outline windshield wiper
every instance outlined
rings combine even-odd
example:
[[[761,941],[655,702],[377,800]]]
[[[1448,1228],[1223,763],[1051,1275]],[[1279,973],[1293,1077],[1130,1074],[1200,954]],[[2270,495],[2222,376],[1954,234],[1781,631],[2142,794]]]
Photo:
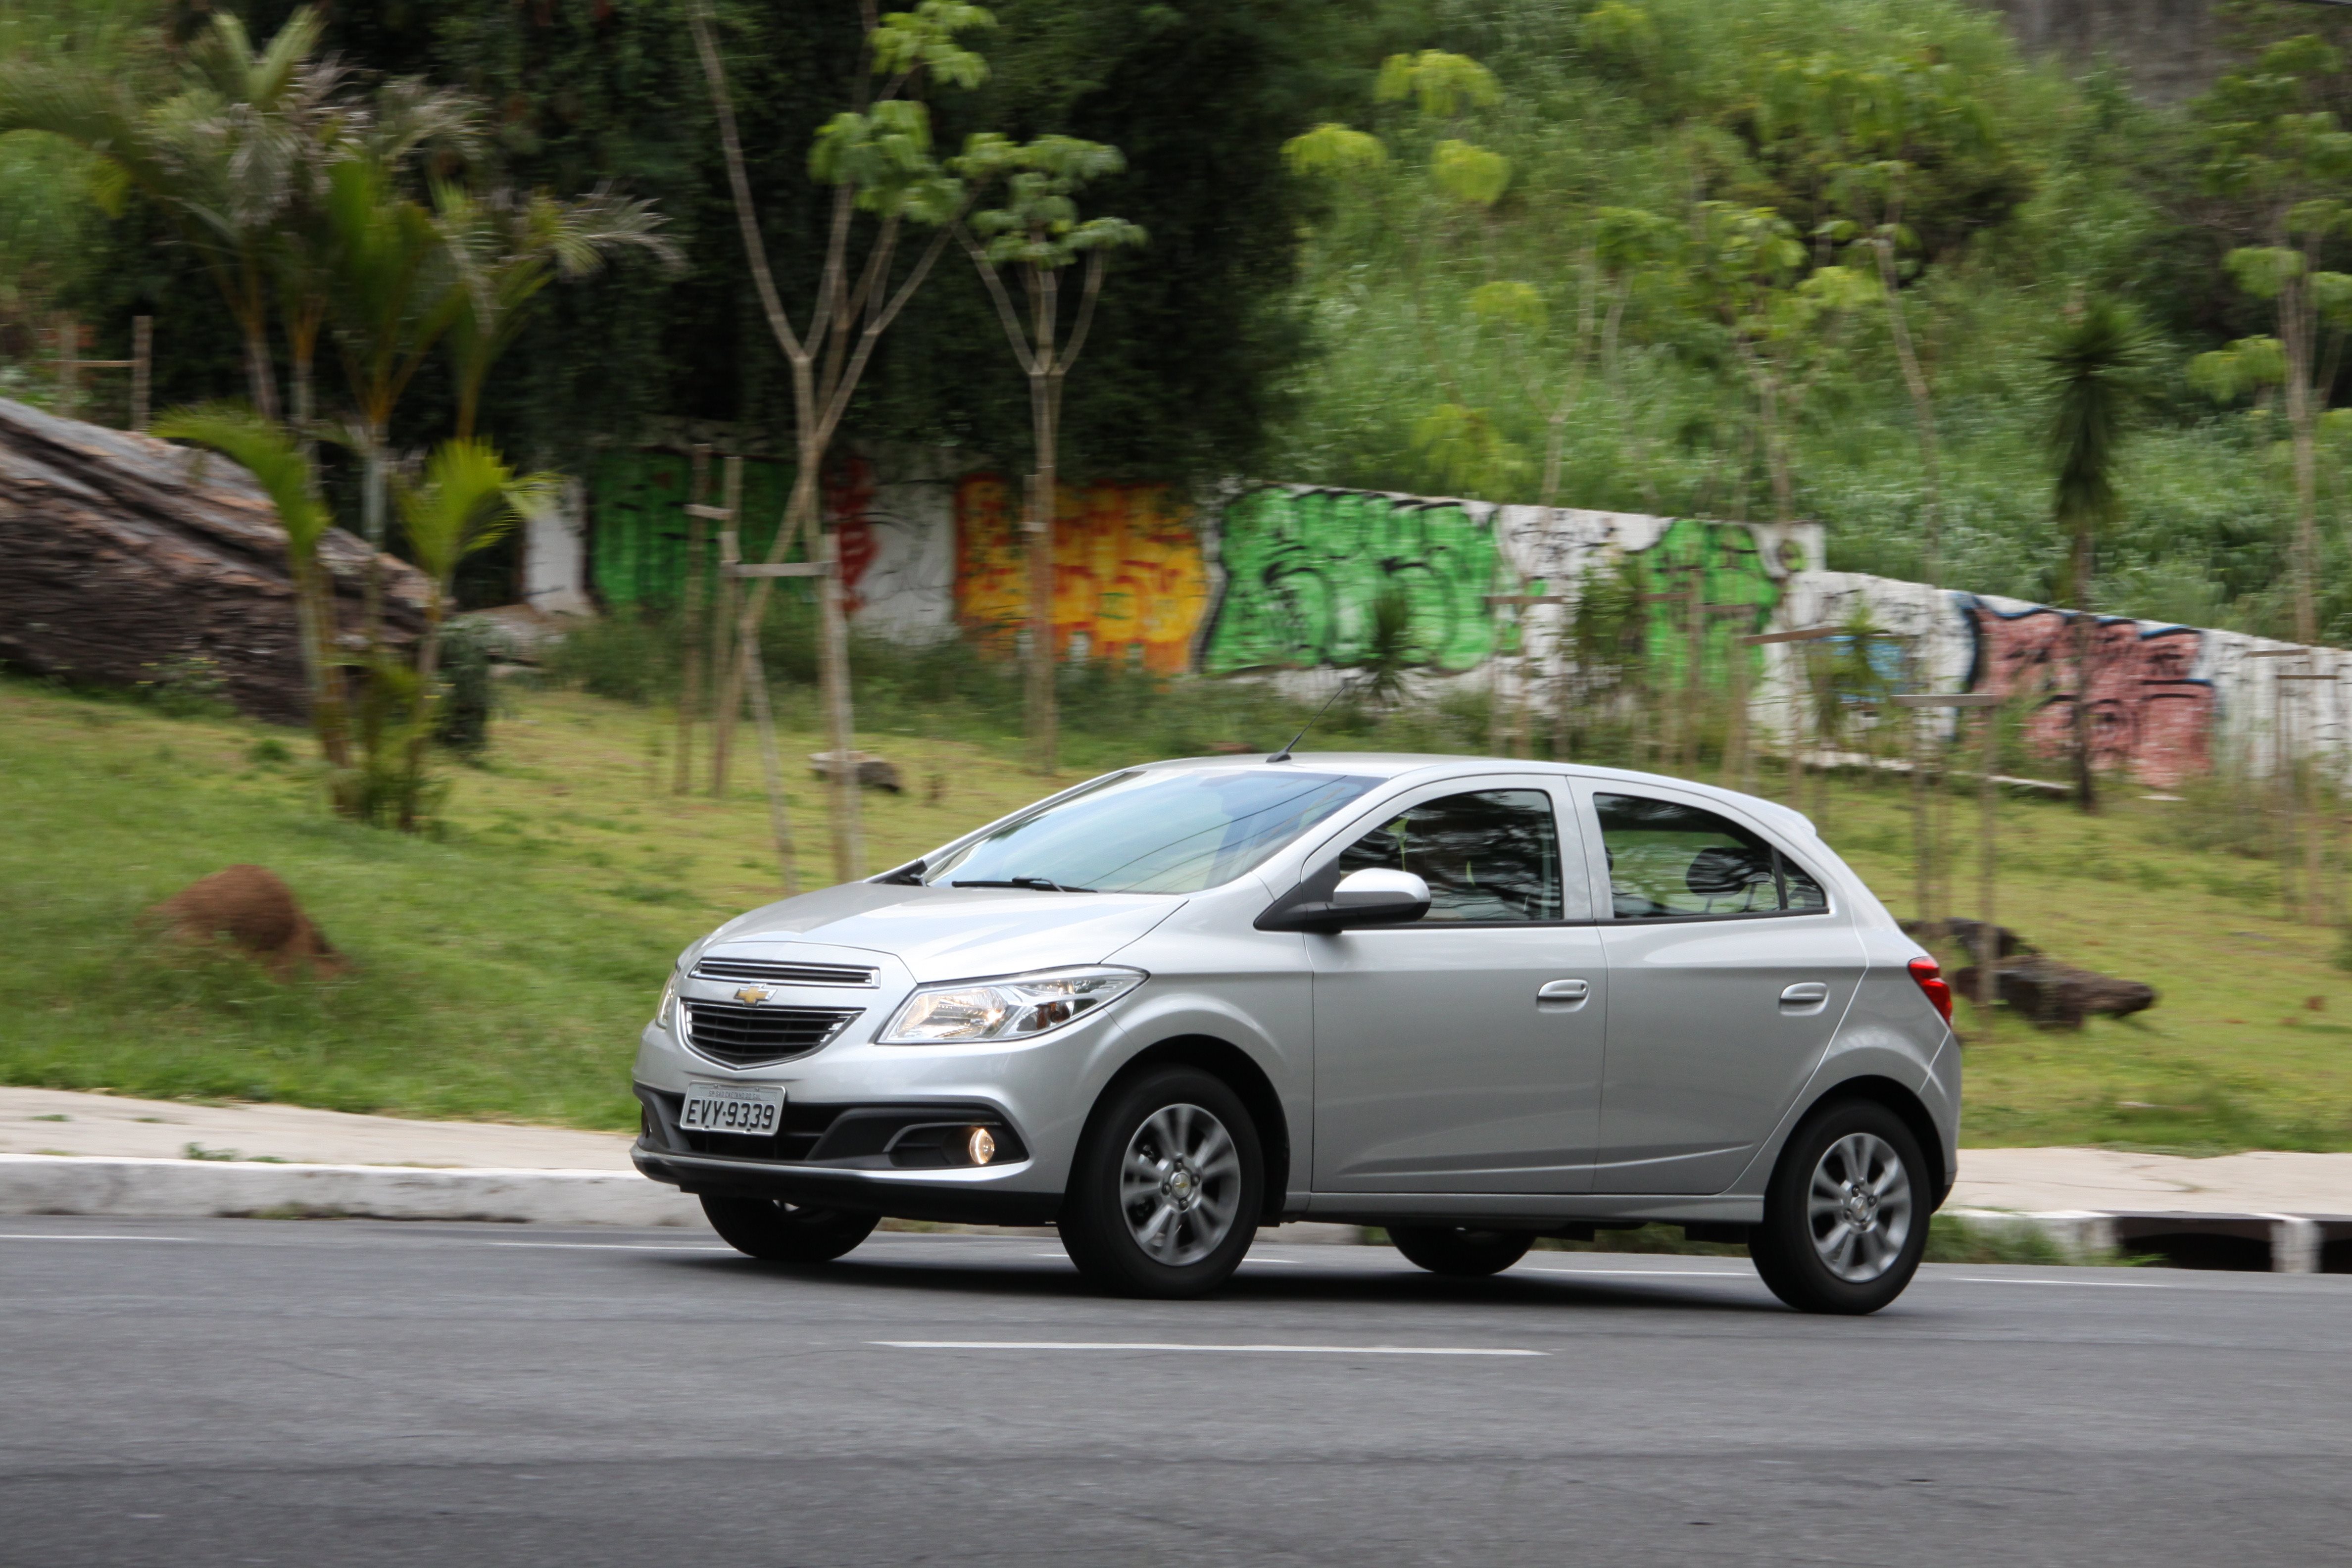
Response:
[[[1000,888],[1073,893],[1087,893],[1098,890],[1089,888],[1066,886],[1044,877],[1017,877],[1013,879],[952,880],[950,885],[957,888]]]

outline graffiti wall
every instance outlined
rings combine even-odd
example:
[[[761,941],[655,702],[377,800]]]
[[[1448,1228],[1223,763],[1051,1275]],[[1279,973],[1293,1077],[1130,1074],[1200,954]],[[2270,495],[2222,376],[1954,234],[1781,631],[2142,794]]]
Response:
[[[1249,489],[1225,506],[1218,521],[1218,558],[1224,584],[1201,656],[1204,673],[1358,663],[1371,647],[1375,607],[1386,595],[1402,595],[1425,663],[1444,671],[1475,668],[1495,649],[1497,628],[1486,595],[1511,588],[1496,541],[1494,507],[1486,504],[1296,486],[1262,486]]]
[[[1212,596],[1200,523],[1192,508],[1171,486],[1097,484],[1061,489],[1055,508],[1054,623],[1057,653],[1130,662],[1154,673],[1179,674],[1192,668],[1194,641]],[[1022,494],[1018,485],[997,473],[967,474],[955,485],[953,595],[956,619],[984,645],[1008,649],[1028,617],[1026,551],[1021,529]]]
[[[2239,634],[2103,616],[2095,624],[2087,693],[2080,678],[2073,616],[2051,606],[1824,569],[1822,532],[1816,524],[1761,525],[1270,484],[1234,487],[1221,504],[1201,504],[1166,484],[1066,486],[1057,499],[1054,589],[1055,645],[1063,657],[1112,658],[1157,673],[1223,675],[1353,667],[1370,654],[1382,600],[1404,603],[1416,660],[1432,678],[1470,676],[1531,701],[1565,664],[1571,606],[1496,605],[1495,595],[1575,596],[1595,573],[1633,570],[1645,595],[1647,660],[1664,685],[1680,684],[1696,656],[1706,683],[1727,680],[1738,635],[1769,629],[1868,625],[1870,664],[1893,689],[1994,693],[2025,703],[2027,741],[2054,759],[2071,749],[2075,701],[2088,702],[2098,763],[2161,789],[2230,760],[2262,773],[2281,749],[2352,759],[2351,652],[2297,648]],[[847,456],[825,485],[853,616],[860,627],[908,642],[964,634],[1009,652],[1027,616],[1018,484],[939,450],[908,449]],[[688,459],[663,451],[606,452],[590,475],[591,582],[608,607],[674,603],[682,575]],[[1761,732],[1784,734],[1802,703],[1794,644],[1748,651],[1752,717]],[[745,466],[745,554],[762,554],[784,510],[790,467],[756,459]]]
[[[828,518],[837,530],[845,595],[853,620],[862,627],[914,642],[953,631],[949,479],[915,460],[893,463],[886,479],[872,457],[850,454],[833,468],[824,494]],[[692,470],[690,458],[672,452],[630,450],[601,453],[591,468],[591,582],[606,606],[625,609],[673,605],[683,584]],[[789,501],[792,466],[765,458],[745,460],[740,539],[744,560],[764,560]],[[720,463],[715,456],[710,465],[709,501],[720,504]],[[706,525],[706,565],[717,563],[716,524]]]

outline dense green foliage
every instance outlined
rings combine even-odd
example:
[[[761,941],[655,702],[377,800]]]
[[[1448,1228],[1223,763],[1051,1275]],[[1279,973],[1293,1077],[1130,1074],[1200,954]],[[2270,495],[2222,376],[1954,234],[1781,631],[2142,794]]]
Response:
[[[929,89],[942,150],[974,132],[1082,137],[1120,149],[1127,169],[1090,188],[1089,202],[1142,226],[1151,244],[1116,257],[1064,424],[1066,475],[1172,479],[1234,474],[1684,514],[1817,517],[1831,527],[1832,564],[1912,577],[1930,570],[1927,518],[1939,500],[1940,575],[1949,584],[2046,599],[2063,594],[2067,554],[2053,526],[2042,368],[2055,321],[2095,298],[2127,302],[2158,333],[2159,406],[2120,454],[2092,602],[2153,616],[2279,631],[2290,621],[2294,489],[2279,389],[2253,373],[2279,311],[2231,253],[2270,244],[2253,156],[2272,107],[2352,118],[2351,19],[2277,0],[2232,0],[2223,10],[2247,63],[2197,102],[2154,107],[2114,76],[2021,58],[1995,12],[1963,0],[1402,0],[1366,8],[1292,0],[1006,0],[976,44],[992,71],[976,89]],[[521,462],[580,469],[595,441],[635,438],[655,415],[737,421],[782,435],[791,417],[784,367],[761,327],[681,0],[570,5],[456,3],[334,7],[328,41],[352,66],[464,88],[494,105],[496,178],[568,195],[602,186],[656,204],[689,265],[675,279],[639,260],[552,292],[487,392],[482,428]],[[236,337],[192,261],[136,198],[111,219],[82,197],[79,154],[0,138],[0,293],[67,300],[120,353],[134,310],[160,316],[159,405],[235,389]],[[856,99],[857,8],[727,0],[716,5],[764,227],[787,303],[806,308],[826,201],[806,162],[815,127]],[[1026,395],[979,279],[953,253],[885,343],[848,423],[853,437],[944,440],[1017,464],[1030,455]],[[70,52],[154,70],[203,24],[201,4],[5,0],[0,17],[12,53]],[[2318,615],[2323,636],[2352,634],[2347,428],[2317,423]],[[455,396],[437,362],[403,405],[394,435],[411,448],[447,432]],[[2315,377],[2339,377],[2342,301],[2324,305]],[[2283,75],[2260,49],[2305,33],[2326,42]],[[237,6],[258,37],[291,14],[289,0]],[[2315,268],[2342,264],[2335,227],[2303,243]],[[1940,488],[1926,479],[1923,411],[1940,445]],[[1285,147],[1320,121],[1334,131],[1285,164]],[[1906,388],[1895,327],[1916,344],[1919,376]]]
[[[1771,438],[1743,352],[1777,372],[1794,514],[1829,524],[1832,566],[1923,576],[1926,488],[1911,405],[1864,241],[1889,213],[1882,159],[1904,163],[1895,269],[1942,437],[1943,579],[1953,585],[2046,599],[2061,594],[2067,552],[2053,528],[2042,363],[2057,320],[2099,297],[2131,301],[2161,332],[2161,409],[2120,456],[2120,513],[2104,539],[2093,603],[2150,616],[2282,630],[2290,491],[2268,405],[2221,412],[2188,385],[2188,360],[2224,341],[2273,331],[2262,302],[2239,292],[2223,263],[2242,213],[2208,175],[2225,138],[2210,103],[2160,111],[2105,74],[2079,81],[2019,58],[1995,12],[1958,0],[1770,0],[1730,9],[1690,0],[1432,0],[1423,43],[1475,58],[1494,73],[1495,102],[1433,117],[1412,98],[1362,104],[1349,123],[1384,145],[1386,158],[1341,170],[1323,148],[1301,149],[1329,201],[1304,251],[1305,290],[1323,352],[1273,466],[1283,478],[1537,500],[1551,413],[1562,416],[1557,500],[1566,505],[1765,519],[1774,513]],[[2337,638],[2352,628],[2343,483],[2325,473],[2322,628]],[[1736,298],[1719,232],[1730,219],[1774,226],[1790,255]],[[1476,202],[1449,184],[1442,143],[1475,146],[1508,161],[1500,197]],[[2340,23],[2273,5],[2238,15],[2251,44]],[[2341,74],[2305,83],[2310,107],[2342,108]]]
[[[1148,229],[1152,249],[1114,262],[1085,367],[1074,383],[1065,438],[1076,474],[1208,475],[1256,467],[1280,383],[1305,348],[1289,290],[1297,193],[1279,169],[1278,148],[1327,90],[1318,60],[1340,55],[1321,8],[1301,0],[1207,0],[1187,6],[1012,0],[977,43],[992,72],[977,91],[933,90],[940,145],[954,150],[971,131],[1079,135],[1119,147],[1128,170],[1097,187],[1100,203]],[[515,185],[571,194],[602,185],[656,203],[690,268],[674,280],[640,263],[555,293],[488,391],[482,427],[523,459],[578,468],[594,440],[635,437],[653,415],[740,421],[782,435],[792,416],[784,367],[761,326],[725,183],[712,117],[679,0],[558,6],[472,0],[446,5],[334,7],[327,47],[372,72],[420,75],[477,93],[496,107],[495,162]],[[817,125],[853,100],[859,9],[734,0],[715,6],[768,242],[786,303],[803,313],[814,291],[830,195],[809,177],[806,154]],[[861,437],[943,439],[1020,459],[1029,446],[1026,391],[973,269],[953,255],[886,342],[851,426]],[[110,232],[108,260],[85,271],[78,300],[118,337],[137,308],[166,315],[159,398],[219,395],[234,384],[234,338],[201,328],[204,298],[134,212]],[[413,446],[449,428],[453,394],[438,366],[419,378],[395,434]],[[285,0],[236,6],[258,37],[292,13]],[[191,36],[205,7],[175,5],[173,27]]]

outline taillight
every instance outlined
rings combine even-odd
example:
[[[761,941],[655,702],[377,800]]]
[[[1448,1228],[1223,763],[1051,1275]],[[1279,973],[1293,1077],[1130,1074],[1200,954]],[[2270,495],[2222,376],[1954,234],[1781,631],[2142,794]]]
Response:
[[[1933,958],[1918,957],[1910,961],[1908,965],[1909,974],[1943,1020],[1948,1025],[1952,1016],[1953,994],[1950,984],[1940,976],[1940,965]]]

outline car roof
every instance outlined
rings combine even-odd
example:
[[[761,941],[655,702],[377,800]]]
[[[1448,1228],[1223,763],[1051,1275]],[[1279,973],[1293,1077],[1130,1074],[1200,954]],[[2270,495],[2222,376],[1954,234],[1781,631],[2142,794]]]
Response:
[[[1138,765],[1133,771],[1188,772],[1246,768],[1254,765],[1366,775],[1394,781],[1423,774],[1440,779],[1454,772],[1507,772],[1549,774],[1634,785],[1664,785],[1720,800],[1782,828],[1809,837],[1819,837],[1809,816],[1776,801],[1677,776],[1602,765],[1475,755],[1396,752],[1309,752],[1294,753],[1283,761],[1247,753],[1172,759]]]

